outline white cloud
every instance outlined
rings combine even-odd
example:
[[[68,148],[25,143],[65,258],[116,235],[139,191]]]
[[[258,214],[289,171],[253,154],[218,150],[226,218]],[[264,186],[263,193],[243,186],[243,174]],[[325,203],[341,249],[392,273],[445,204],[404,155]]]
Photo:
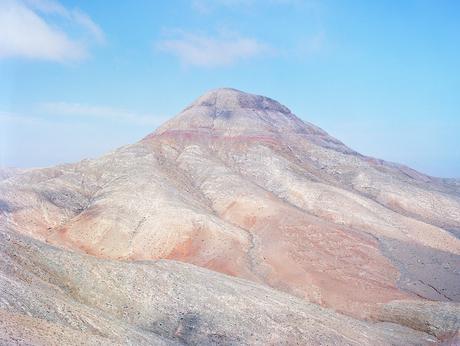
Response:
[[[185,33],[181,32],[177,38],[162,40],[157,45],[158,49],[176,56],[185,65],[190,65],[210,67],[230,65],[238,61],[254,57],[270,51],[269,47],[253,38],[235,37],[226,37],[222,36],[214,37],[198,34]]]
[[[5,130],[5,126],[1,126],[8,122],[11,123],[15,123],[21,125],[36,125],[40,122],[39,119],[22,115],[23,114],[11,113],[13,112],[0,111],[0,127],[1,130]]]
[[[85,158],[98,156],[115,148],[137,141],[158,126],[165,119],[153,115],[109,107],[93,106],[71,103],[58,102],[34,106],[33,110],[17,112],[0,110],[0,166],[21,167],[47,166],[76,161]],[[45,112],[46,106],[50,111]]]
[[[63,16],[69,16],[69,12],[64,6],[59,3],[52,0],[24,0],[25,4],[32,9],[36,10],[43,13],[53,14],[57,14]]]
[[[104,43],[105,41],[105,36],[101,28],[85,13],[77,9],[72,11],[72,16],[76,23],[80,24],[83,27],[100,43]]]
[[[93,22],[89,16],[77,9],[69,10],[57,2],[49,0],[0,0],[0,58],[24,57],[25,58],[57,61],[59,62],[81,60],[88,56],[88,41],[85,36],[78,32],[82,29],[90,35],[90,41],[96,40],[99,44],[106,40],[101,29]],[[56,17],[65,23],[67,30],[72,29],[81,35],[76,39],[70,36],[69,32],[64,31],[55,21]]]
[[[60,102],[46,102],[38,105],[38,109],[43,113],[52,115],[77,117],[82,118],[103,118],[118,121],[127,122],[138,125],[150,125],[154,126],[159,124],[166,119],[160,116],[156,116],[152,114],[136,112],[131,110],[115,108],[107,106],[94,105],[90,105],[78,103]]]
[[[65,33],[50,26],[46,22],[30,9],[17,3],[9,2],[8,3],[2,2],[0,5],[0,57],[17,57],[38,58],[48,60],[62,61],[69,60],[78,60],[86,57],[86,51],[83,45],[70,39]]]

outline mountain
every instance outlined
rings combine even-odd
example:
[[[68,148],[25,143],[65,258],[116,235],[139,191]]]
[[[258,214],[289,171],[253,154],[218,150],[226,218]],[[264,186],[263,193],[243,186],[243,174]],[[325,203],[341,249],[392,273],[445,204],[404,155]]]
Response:
[[[332,319],[341,318],[360,323],[357,319],[394,322],[442,339],[452,337],[459,325],[460,277],[460,188],[457,181],[430,177],[407,167],[361,155],[312,124],[303,122],[286,107],[271,99],[231,89],[217,89],[204,94],[175,117],[137,143],[123,147],[97,159],[49,168],[13,172],[0,181],[0,228],[9,234],[59,247],[53,250],[60,259],[51,268],[67,265],[61,262],[70,257],[95,281],[105,280],[104,272],[119,263],[121,288],[116,300],[129,293],[126,280],[139,279],[139,290],[149,297],[149,282],[131,273],[145,270],[143,265],[151,266],[155,280],[161,275],[168,277],[177,271],[185,274],[177,280],[189,281],[198,280],[197,287],[215,297],[221,294],[215,280],[230,288],[243,282],[239,289],[229,288],[228,297],[238,297],[245,306],[252,296],[244,296],[253,286],[263,306],[263,294],[271,302],[263,314],[269,310],[276,314],[276,305],[314,307]],[[297,342],[317,344],[299,325],[305,322],[305,312],[294,312],[292,323],[282,327],[296,331]],[[345,338],[347,328],[358,334],[350,338],[358,343],[377,344],[391,339],[373,335],[365,338],[357,326],[346,327],[341,321],[336,330]],[[78,276],[78,296],[86,302],[104,292],[91,293],[94,288]],[[132,322],[137,318],[123,316],[123,306],[102,309]],[[0,307],[15,314],[24,312],[4,303]],[[143,300],[128,302],[127,307],[137,306],[141,312]],[[170,319],[178,316],[169,297]],[[89,254],[92,258],[70,253],[64,249]],[[280,303],[278,296],[289,297],[291,303]],[[329,334],[324,331],[325,343],[334,343]],[[200,269],[196,266],[229,275],[222,276]],[[417,342],[422,344],[431,342],[423,336]],[[219,307],[222,314],[230,313],[227,307]],[[49,254],[40,251],[44,264]],[[223,333],[236,337],[236,329]],[[59,280],[70,280],[59,271]],[[411,344],[398,338],[395,344]],[[205,301],[196,305],[206,311]],[[328,308],[351,317],[336,315]],[[170,260],[190,263],[185,265]],[[255,342],[245,337],[244,342]]]

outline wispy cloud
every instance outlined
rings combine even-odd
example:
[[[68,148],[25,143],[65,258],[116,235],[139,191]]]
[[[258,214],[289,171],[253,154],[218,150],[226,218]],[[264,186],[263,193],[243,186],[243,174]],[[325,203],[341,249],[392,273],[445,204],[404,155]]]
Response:
[[[8,58],[17,57],[56,61],[60,62],[81,60],[88,56],[88,45],[92,40],[101,43],[105,42],[105,35],[98,25],[85,13],[77,9],[69,10],[58,2],[50,0],[0,0],[0,58]],[[83,35],[82,31],[88,33]],[[76,34],[77,38],[72,37]]]
[[[96,157],[115,148],[137,141],[155,128],[155,121],[150,122],[138,123],[130,117],[116,121],[112,118],[97,118],[89,116],[54,116],[37,113],[37,109],[33,111],[0,111],[0,166],[21,167],[32,167],[56,165],[66,162],[74,162],[83,158]]]
[[[166,39],[157,43],[157,48],[162,51],[169,53],[175,56],[185,65],[192,65],[206,67],[227,66],[242,60],[256,57],[271,50],[269,46],[253,38],[236,36],[229,36],[221,35],[213,37],[209,35],[179,32],[177,36],[171,39]]]
[[[106,40],[105,35],[100,27],[85,13],[80,10],[76,9],[71,12],[73,20],[84,28],[100,43],[105,43]]]
[[[57,14],[63,16],[67,16],[69,15],[68,11],[64,6],[57,2],[52,0],[24,0],[25,5],[26,5],[32,9],[39,11],[43,13],[52,14]]]
[[[67,116],[90,119],[93,118],[100,118],[114,121],[127,122],[138,125],[146,125],[155,126],[160,124],[167,118],[152,114],[133,111],[125,109],[115,108],[108,106],[81,104],[82,103],[59,102],[46,102],[38,105],[38,110],[44,114],[60,116]]]
[[[33,126],[39,124],[40,120],[36,118],[16,113],[4,111],[0,111],[0,130],[5,130],[5,127],[1,125],[4,125],[6,123],[15,123],[21,125],[29,125]]]

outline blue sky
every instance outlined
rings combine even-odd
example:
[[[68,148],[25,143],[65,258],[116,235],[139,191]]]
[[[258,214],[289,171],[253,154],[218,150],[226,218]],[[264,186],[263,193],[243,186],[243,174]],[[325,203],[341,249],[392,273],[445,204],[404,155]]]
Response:
[[[316,124],[361,153],[405,164],[434,176],[460,177],[460,2],[443,0],[362,1],[342,0],[243,0],[105,1],[0,0],[0,165],[24,167],[47,166],[100,155],[119,146],[137,141],[208,89],[230,87],[275,98],[303,119]]]

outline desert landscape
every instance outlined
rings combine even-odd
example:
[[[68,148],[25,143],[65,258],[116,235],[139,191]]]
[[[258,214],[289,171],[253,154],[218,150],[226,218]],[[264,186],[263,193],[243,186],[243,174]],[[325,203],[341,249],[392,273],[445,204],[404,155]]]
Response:
[[[100,157],[48,168],[26,169],[2,169],[0,185],[0,344],[54,345],[123,344],[265,345],[270,344],[326,345],[460,345],[460,180],[432,177],[402,165],[362,155],[313,124],[301,120],[286,107],[273,99],[228,88],[209,90],[175,116],[136,143],[124,146]]]

